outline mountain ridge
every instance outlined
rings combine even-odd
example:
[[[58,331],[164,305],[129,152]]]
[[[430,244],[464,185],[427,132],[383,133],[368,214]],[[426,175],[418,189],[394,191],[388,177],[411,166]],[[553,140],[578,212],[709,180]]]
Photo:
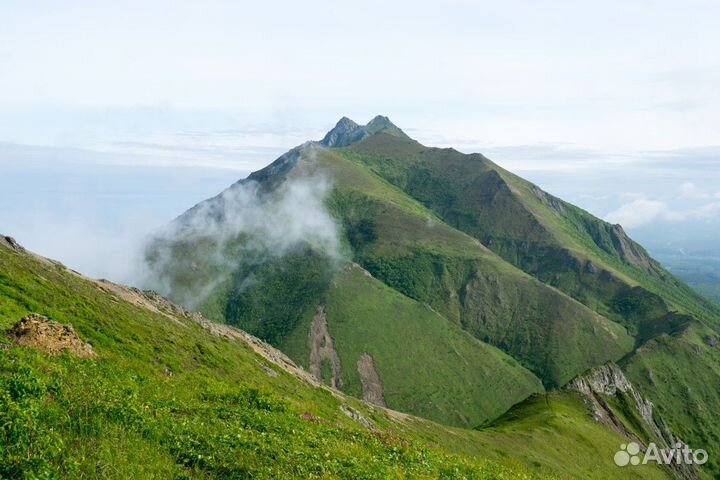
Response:
[[[524,382],[525,393],[511,398],[474,391],[477,380],[459,380],[452,375],[465,361],[463,355],[441,355],[440,335],[428,335],[411,345],[414,358],[429,352],[440,363],[428,370],[432,378],[421,380],[409,364],[398,370],[397,345],[402,345],[403,329],[389,329],[398,313],[422,307],[435,314],[445,329],[459,330],[512,359],[542,382],[545,391],[555,391],[586,371],[616,361],[646,398],[651,398],[670,427],[688,441],[708,443],[719,424],[700,413],[720,406],[720,399],[708,394],[691,396],[698,412],[688,414],[675,400],[674,388],[655,388],[652,377],[671,378],[669,356],[682,351],[683,381],[704,391],[685,352],[696,351],[709,370],[702,380],[707,385],[719,384],[720,359],[704,340],[720,332],[720,311],[672,276],[619,226],[609,224],[505,170],[481,154],[463,154],[454,149],[426,147],[408,137],[385,117],[378,116],[363,127],[344,116],[321,141],[306,142],[228,189],[239,190],[255,185],[252,195],[265,211],[273,212],[293,185],[323,184],[321,215],[327,216],[338,237],[339,249],[331,263],[316,241],[302,237],[287,254],[248,264],[248,245],[258,246],[252,232],[222,240],[202,232],[161,239],[150,247],[151,267],[164,274],[159,283],[172,286],[168,294],[215,282],[197,307],[215,321],[238,325],[269,340],[307,368],[310,352],[306,339],[316,313],[321,307],[342,368],[337,378],[343,390],[361,398],[366,386],[354,367],[369,356],[389,406],[453,425],[471,426],[493,421],[531,397],[534,386]],[[225,193],[208,201],[221,212],[238,207]],[[367,273],[343,279],[340,265],[356,263]],[[417,400],[433,398],[428,386],[437,391],[458,391],[452,398],[437,398],[427,404]],[[702,418],[709,425],[699,434],[686,426]],[[204,209],[196,206],[178,219],[185,221]],[[377,286],[363,291],[356,281],[361,279]],[[487,365],[480,361],[473,369],[482,373]],[[214,265],[217,256],[234,260]],[[386,305],[371,313],[368,304]],[[362,300],[351,299],[352,292],[362,292]],[[324,367],[314,367],[323,381]],[[408,380],[416,391],[404,390]],[[401,306],[389,298],[404,298]],[[276,302],[292,307],[277,309]]]

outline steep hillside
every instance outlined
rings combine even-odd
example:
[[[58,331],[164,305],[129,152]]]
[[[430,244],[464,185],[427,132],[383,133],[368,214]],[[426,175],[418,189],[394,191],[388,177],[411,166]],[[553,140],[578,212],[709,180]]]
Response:
[[[199,309],[208,319],[241,327],[280,348],[319,379],[357,397],[454,426],[475,427],[488,424],[537,392],[558,390],[586,371],[616,361],[638,393],[656,404],[657,420],[696,448],[706,448],[718,429],[705,413],[720,410],[720,399],[707,388],[720,382],[713,342],[720,328],[720,311],[666,271],[617,225],[611,225],[511,174],[481,155],[426,147],[408,137],[385,117],[377,117],[363,127],[344,117],[322,140],[298,146],[257,172],[183,214],[148,247],[149,285],[188,307]],[[632,424],[639,416],[620,407],[614,416]],[[653,442],[631,425],[618,432]],[[693,377],[693,365],[699,365],[704,374]],[[666,378],[662,389],[649,379]],[[718,458],[712,458],[708,471],[718,468]],[[692,407],[676,399],[682,392]],[[688,379],[673,384],[671,378]]]
[[[543,391],[541,383],[535,376],[501,351],[479,341],[429,308],[391,289],[352,264],[330,265],[318,254],[302,249],[252,267],[240,266],[219,282],[199,308],[210,318],[241,327],[281,348],[299,363],[317,372],[319,378],[348,392],[359,394],[362,390],[357,363],[362,354],[370,355],[384,387],[384,399],[390,407],[456,425],[475,426],[496,417],[531,394]],[[323,323],[323,333],[333,340],[334,346],[326,348],[324,339],[314,348],[319,323]],[[202,259],[192,256],[192,262],[202,266]],[[420,360],[426,368],[417,368]],[[448,396],[442,392],[458,392]]]
[[[720,409],[720,400],[713,392],[720,379],[715,345],[720,321],[719,309],[698,295],[664,269],[624,233],[621,226],[608,224],[504,170],[480,154],[465,155],[452,149],[427,148],[410,139],[403,139],[380,133],[337,152],[350,160],[365,166],[424,205],[450,225],[473,236],[508,261],[545,283],[561,290],[602,315],[625,327],[635,339],[635,349],[620,363],[641,391],[655,403],[664,420],[688,443],[714,450],[720,428],[708,413]],[[718,469],[716,456],[712,468]]]
[[[152,245],[148,256],[154,271],[160,273],[154,284],[178,301],[202,297],[197,306],[208,318],[242,327],[289,353],[297,362],[308,365],[311,353],[306,344],[315,314],[322,305],[331,337],[345,338],[345,330],[359,332],[352,325],[362,326],[366,335],[334,343],[347,381],[334,383],[346,392],[360,393],[355,366],[362,352],[389,352],[372,358],[387,392],[401,391],[387,396],[388,406],[454,425],[475,426],[492,419],[543,387],[519,365],[518,361],[549,387],[562,385],[586,369],[609,360],[617,360],[631,350],[633,342],[624,329],[572,299],[515,268],[468,235],[449,226],[422,205],[363,166],[327,149],[305,144],[220,195],[190,210],[175,222],[175,229]],[[314,231],[283,247],[257,246],[273,236],[272,231],[258,235],[257,230],[275,222],[275,212],[285,210],[287,193],[305,184],[330,183],[325,196],[326,214],[336,220],[340,239],[337,253]],[[378,286],[361,289],[345,275],[353,258],[373,275],[363,282]],[[394,355],[403,344],[410,358],[424,358],[425,370]],[[396,322],[404,318],[417,320],[428,318],[436,327],[429,329],[427,322]],[[517,359],[494,362],[503,356],[492,345]],[[246,220],[260,212],[262,227]],[[455,332],[452,337],[426,334],[430,331]],[[374,306],[364,310],[349,302],[348,292],[355,303]],[[238,231],[234,225],[252,223],[252,228]],[[505,384],[503,389],[480,387]],[[415,334],[421,341],[406,343]]]
[[[157,294],[85,278],[60,264],[32,254],[5,237],[0,237],[0,424],[0,475],[4,478],[409,478],[601,478],[668,478],[668,471],[650,465],[622,471],[612,463],[612,452],[624,438],[595,421],[577,395],[568,392],[530,400],[497,425],[478,431],[454,429],[359,401],[323,386],[274,348],[235,328],[211,323],[172,304]],[[576,451],[579,461],[567,461],[567,451]],[[21,318],[30,318],[21,329],[16,326]]]
[[[720,336],[713,330],[698,323],[694,323],[678,335],[662,335],[648,342],[621,363],[628,376],[655,405],[658,413],[672,430],[685,442],[708,451],[710,459],[705,471],[716,479],[720,474],[720,421],[716,413],[720,407]]]
[[[340,152],[356,162],[361,163],[429,208],[450,225],[473,236],[508,261],[546,283],[554,286],[603,315],[624,325],[635,335],[643,328],[641,323],[655,320],[675,310],[702,318],[718,318],[720,311],[666,271],[639,245],[631,240],[619,225],[607,224],[584,211],[545,192],[536,186],[508,172],[479,154],[466,155],[452,149],[428,148],[414,141],[381,132]]]
[[[330,151],[323,151],[316,156],[317,168],[329,173],[336,183],[329,200],[330,209],[343,223],[345,236],[351,245],[353,258],[377,278],[409,297],[427,304],[481,340],[494,345],[512,355],[541,378],[547,386],[558,386],[590,367],[620,357],[631,349],[632,342],[623,329],[552,288],[545,285],[513,267],[472,238],[447,225],[430,211],[385,183],[370,171]]]

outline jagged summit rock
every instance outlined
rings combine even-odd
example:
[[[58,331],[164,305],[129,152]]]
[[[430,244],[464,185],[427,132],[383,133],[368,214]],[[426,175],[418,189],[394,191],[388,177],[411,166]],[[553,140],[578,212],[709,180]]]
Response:
[[[272,163],[260,170],[251,173],[247,180],[272,184],[271,179],[283,179],[285,174],[293,168],[302,157],[316,147],[335,148],[348,147],[374,135],[383,132],[398,138],[411,139],[402,130],[392,123],[387,116],[377,115],[363,127],[344,115],[329,132],[319,141],[309,141],[290,150],[281,156]],[[238,181],[236,185],[243,185],[246,179]]]
[[[366,126],[367,129],[376,132],[388,128],[398,128],[391,122],[387,116],[378,115],[372,119]]]
[[[329,131],[319,143],[325,147],[343,147],[351,145],[379,132],[384,131],[392,135],[409,138],[403,131],[391,122],[387,116],[378,115],[365,125],[363,127],[347,117],[343,117],[339,120],[334,128]]]
[[[351,119],[345,116],[343,116],[338,122],[336,125],[336,128],[347,129],[353,129],[360,128],[360,125],[355,122]]]
[[[346,146],[360,140],[366,136],[366,134],[357,123],[346,117],[342,117],[337,123],[335,127],[329,131],[321,141],[320,144],[326,147],[335,147]]]

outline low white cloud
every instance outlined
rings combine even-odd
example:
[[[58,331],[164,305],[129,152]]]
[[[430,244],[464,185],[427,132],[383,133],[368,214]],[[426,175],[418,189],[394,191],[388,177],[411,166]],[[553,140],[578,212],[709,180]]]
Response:
[[[641,227],[660,221],[674,222],[697,221],[710,221],[720,219],[720,202],[713,202],[686,208],[671,208],[666,202],[647,199],[638,199],[621,206],[604,217],[606,221],[620,224],[624,227],[630,229]]]
[[[298,176],[289,175],[278,187],[268,190],[267,185],[250,179],[236,183],[216,197],[201,203],[187,212],[148,245],[148,256],[142,284],[157,290],[190,308],[196,308],[217,285],[221,284],[234,269],[243,264],[261,264],[273,258],[282,257],[300,246],[309,246],[336,262],[342,258],[339,224],[325,207],[325,200],[332,188],[330,180],[323,172],[312,170],[316,153],[313,146],[305,146],[299,155],[297,170],[309,169]],[[209,243],[202,259],[214,273],[200,284],[187,285],[176,282],[174,272],[179,261],[175,246],[187,240],[198,244]],[[245,287],[254,281],[251,275],[238,284]]]
[[[703,220],[710,220],[720,218],[720,202],[713,202],[702,206],[694,210],[693,213],[696,218]]]
[[[325,207],[323,202],[331,187],[329,180],[320,173],[306,178],[295,179],[285,182],[269,199],[263,197],[258,182],[250,181],[235,185],[224,191],[217,200],[202,204],[187,217],[190,233],[184,228],[177,234],[184,235],[211,236],[227,241],[233,240],[240,236],[250,236],[252,243],[248,246],[258,251],[266,251],[276,255],[282,255],[299,243],[306,242],[335,257],[339,256],[340,243],[337,224]]]
[[[667,205],[663,202],[644,199],[638,199],[624,205],[606,215],[605,219],[609,222],[622,225],[623,227],[630,228],[641,227],[659,219],[668,216],[669,210]]]
[[[156,224],[157,218],[137,216],[119,220],[123,225],[116,225],[112,228],[100,225],[94,219],[70,218],[61,218],[46,212],[39,212],[25,218],[12,218],[2,224],[3,229],[0,233],[12,236],[24,247],[31,251],[55,260],[59,260],[68,267],[93,278],[105,278],[122,283],[132,284],[140,272],[142,257],[142,250],[146,237]]]
[[[684,182],[680,187],[680,198],[688,200],[704,200],[716,198],[720,198],[720,191],[714,191],[707,189],[699,188],[695,183],[691,182]]]

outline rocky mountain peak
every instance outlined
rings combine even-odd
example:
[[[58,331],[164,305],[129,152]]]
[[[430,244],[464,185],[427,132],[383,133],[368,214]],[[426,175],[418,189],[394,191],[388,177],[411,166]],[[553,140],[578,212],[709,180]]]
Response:
[[[381,131],[385,131],[391,134],[407,138],[406,134],[391,122],[387,116],[378,115],[365,125],[361,126],[347,117],[342,117],[337,123],[334,128],[330,130],[320,142],[320,145],[327,147],[344,147],[360,141],[367,137],[375,134]]]
[[[397,128],[389,119],[387,116],[378,115],[372,119],[365,127],[371,130],[378,131],[387,128]]]

